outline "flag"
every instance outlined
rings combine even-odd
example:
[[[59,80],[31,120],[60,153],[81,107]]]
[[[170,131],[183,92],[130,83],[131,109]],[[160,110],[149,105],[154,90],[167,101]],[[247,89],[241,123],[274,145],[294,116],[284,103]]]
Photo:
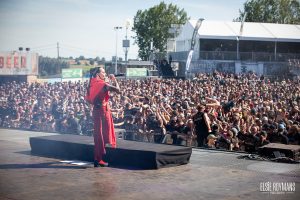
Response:
[[[193,50],[189,50],[191,51],[189,52],[186,64],[186,71],[188,71],[190,67],[190,65],[192,58],[193,54]]]

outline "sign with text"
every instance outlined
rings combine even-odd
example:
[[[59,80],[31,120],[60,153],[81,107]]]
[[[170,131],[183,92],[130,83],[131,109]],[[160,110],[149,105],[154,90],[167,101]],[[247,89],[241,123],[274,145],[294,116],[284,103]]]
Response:
[[[129,77],[146,77],[147,75],[147,69],[145,68],[127,68],[126,72],[126,76]]]
[[[37,53],[29,52],[0,52],[0,75],[38,75],[38,55]]]
[[[204,60],[200,60],[198,61],[192,61],[190,65],[190,72],[195,73],[211,73],[215,70],[220,71],[218,72],[234,73],[235,71],[235,62],[228,61],[219,61],[207,60],[209,61]]]
[[[62,69],[62,77],[63,79],[76,78],[82,78],[82,69]]]

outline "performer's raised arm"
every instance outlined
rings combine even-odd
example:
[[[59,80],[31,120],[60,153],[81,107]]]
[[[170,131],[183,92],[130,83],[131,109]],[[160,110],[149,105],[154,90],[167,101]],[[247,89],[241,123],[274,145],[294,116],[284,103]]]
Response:
[[[114,85],[110,84],[107,84],[106,88],[107,90],[115,92],[120,93],[120,88],[116,78],[112,73],[111,75],[110,73],[109,78]]]

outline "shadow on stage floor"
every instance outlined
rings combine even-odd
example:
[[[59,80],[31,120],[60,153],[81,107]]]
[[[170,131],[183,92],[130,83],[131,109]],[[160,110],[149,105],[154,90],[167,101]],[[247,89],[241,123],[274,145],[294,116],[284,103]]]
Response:
[[[88,166],[84,166],[68,165],[63,164],[65,163],[57,162],[45,162],[45,163],[27,164],[0,164],[0,169],[18,169],[35,168],[49,168],[66,169],[84,169],[89,168]]]

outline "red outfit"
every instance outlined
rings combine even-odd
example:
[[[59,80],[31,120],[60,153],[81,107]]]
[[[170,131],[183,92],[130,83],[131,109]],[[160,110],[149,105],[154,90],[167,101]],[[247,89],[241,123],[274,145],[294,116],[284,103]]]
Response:
[[[101,161],[103,156],[106,152],[105,148],[105,144],[111,144],[112,147],[116,148],[116,139],[114,130],[114,126],[112,117],[108,102],[109,98],[109,92],[106,87],[107,83],[100,79],[92,78],[90,84],[90,94],[86,98],[86,100],[94,105],[93,109],[94,129],[94,144],[95,142],[94,149],[94,160]]]

